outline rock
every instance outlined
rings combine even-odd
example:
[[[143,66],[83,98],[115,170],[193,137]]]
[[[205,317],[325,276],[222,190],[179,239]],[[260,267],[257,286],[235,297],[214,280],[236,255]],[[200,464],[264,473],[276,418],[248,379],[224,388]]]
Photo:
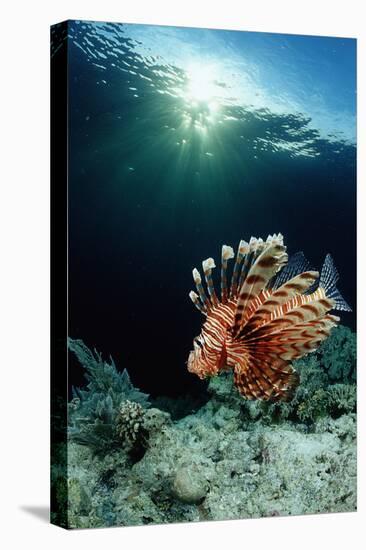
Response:
[[[208,482],[203,478],[203,473],[199,466],[195,464],[186,464],[188,465],[183,465],[177,469],[172,485],[172,492],[175,497],[183,503],[192,504],[199,504],[205,497],[208,490]]]
[[[169,413],[160,410],[156,408],[151,408],[146,411],[144,418],[144,427],[147,432],[152,433],[160,430],[166,424],[171,422]]]

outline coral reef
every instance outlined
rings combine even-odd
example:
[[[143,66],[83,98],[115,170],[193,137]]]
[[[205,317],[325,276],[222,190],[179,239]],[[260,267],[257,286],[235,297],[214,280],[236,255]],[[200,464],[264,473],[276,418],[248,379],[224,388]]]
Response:
[[[72,444],[70,450],[70,460],[75,466],[70,472],[69,482],[73,487],[73,493],[69,494],[71,527],[88,527],[106,525],[134,525],[173,522],[326,512],[351,511],[356,508],[356,427],[354,414],[344,415],[337,419],[321,420],[315,424],[314,433],[307,433],[288,425],[270,427],[260,423],[254,425],[252,430],[242,428],[239,415],[227,429],[216,428],[216,419],[225,417],[228,413],[209,407],[198,415],[183,419],[163,429],[154,439],[141,460],[132,465],[121,459],[121,453],[116,452],[106,458],[93,457],[88,448]]]
[[[76,391],[74,401],[69,404],[70,415],[69,474],[67,486],[59,484],[68,497],[67,525],[74,528],[227,519],[326,512],[352,511],[356,509],[356,436],[355,335],[347,329],[339,327],[319,351],[298,362],[301,382],[291,403],[267,403],[242,399],[233,386],[232,377],[224,375],[210,379],[207,402],[186,416],[172,420],[170,414],[157,408],[148,408],[147,396],[120,379],[127,375],[118,373],[113,363],[108,366],[110,384],[103,388],[103,362],[98,354],[93,354],[80,342],[71,344],[89,375],[87,389]],[[106,450],[105,431],[101,437],[95,421],[114,426],[109,432],[113,442]],[[130,450],[143,440],[143,453],[133,455]],[[337,353],[338,342],[342,342],[342,355]],[[89,431],[83,433],[84,425],[90,426]],[[104,451],[96,453],[96,445]],[[75,438],[75,426],[79,431]]]

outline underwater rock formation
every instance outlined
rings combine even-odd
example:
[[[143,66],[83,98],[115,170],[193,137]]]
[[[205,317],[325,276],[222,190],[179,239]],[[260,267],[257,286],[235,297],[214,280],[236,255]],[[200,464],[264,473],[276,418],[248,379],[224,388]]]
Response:
[[[169,413],[147,407],[147,399],[130,385],[130,392],[116,390],[113,381],[120,383],[118,370],[111,376],[112,384],[106,390],[112,401],[110,408],[114,422],[125,433],[130,416],[118,415],[117,406],[135,411],[145,435],[143,452],[137,455],[123,445],[111,445],[108,451],[103,443],[103,452],[95,453],[95,438],[75,438],[75,426],[85,426],[76,421],[81,410],[91,415],[86,424],[95,429],[96,402],[102,403],[101,410],[106,410],[105,397],[93,377],[100,377],[94,369],[86,390],[77,392],[80,400],[71,414],[69,453],[69,477],[66,488],[57,477],[57,468],[55,464],[53,480],[68,496],[67,523],[69,527],[89,527],[229,519],[314,513],[354,511],[356,507],[356,435],[355,334],[340,326],[319,351],[299,361],[296,367],[300,371],[301,382],[292,401],[288,403],[267,403],[244,400],[234,388],[232,378],[224,375],[211,379],[208,389],[209,400],[190,414],[173,421]],[[93,367],[103,369],[103,363],[98,355],[90,355],[84,350]],[[341,331],[343,339],[342,350],[348,350],[346,355],[336,353]],[[347,368],[341,366],[339,361],[345,361]],[[79,344],[79,351],[85,349]]]

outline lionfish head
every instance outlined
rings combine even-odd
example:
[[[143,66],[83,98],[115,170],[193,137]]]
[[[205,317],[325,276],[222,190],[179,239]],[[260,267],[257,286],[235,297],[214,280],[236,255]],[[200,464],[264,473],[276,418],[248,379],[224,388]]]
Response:
[[[225,366],[227,356],[226,349],[226,329],[224,325],[216,325],[215,329],[215,333],[211,333],[209,338],[207,333],[206,326],[210,321],[204,323],[202,331],[200,335],[194,338],[193,343],[193,349],[189,354],[187,366],[189,372],[195,374],[201,379],[217,375]]]
[[[205,361],[202,348],[203,344],[201,343],[200,336],[199,336],[194,339],[193,344],[194,349],[190,352],[188,357],[187,368],[190,373],[195,374],[201,379],[204,379],[207,375],[207,370],[205,365]]]

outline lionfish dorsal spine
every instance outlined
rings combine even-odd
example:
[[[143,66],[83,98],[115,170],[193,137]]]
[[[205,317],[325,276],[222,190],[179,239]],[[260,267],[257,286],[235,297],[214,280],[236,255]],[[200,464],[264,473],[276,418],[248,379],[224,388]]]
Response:
[[[233,335],[236,336],[244,325],[261,305],[267,296],[262,293],[271,279],[286,262],[287,258],[286,249],[281,240],[275,236],[270,239],[269,243],[264,247],[252,264],[244,281],[240,288],[236,307],[234,320]]]
[[[197,268],[194,268],[192,272],[194,280],[200,301],[203,311],[206,315],[210,307],[210,303],[208,298],[203,287],[202,282],[201,276]],[[196,306],[198,306],[197,305],[194,299],[197,295],[192,290],[190,294],[189,294],[191,299]]]
[[[240,274],[238,286],[239,291],[243,284],[248,274],[251,264],[252,266],[254,253],[252,253],[254,252],[249,250],[248,255],[247,253],[245,257],[242,264]]]
[[[228,297],[227,272],[227,268],[228,260],[234,258],[235,255],[232,247],[227,245],[222,245],[221,272],[221,299],[222,303],[227,303]]]
[[[240,289],[243,285],[250,270],[252,266],[258,257],[262,252],[265,249],[273,242],[277,242],[283,245],[283,238],[280,233],[277,235],[268,235],[266,242],[261,238],[251,237],[249,244],[249,249],[244,259],[241,270],[240,275],[238,287]]]
[[[199,296],[196,292],[192,291],[190,291],[189,294],[189,296],[195,306],[201,313],[205,315],[207,314],[205,306],[202,303]]]
[[[230,296],[235,297],[237,293],[239,275],[242,262],[244,257],[248,254],[249,250],[249,244],[245,240],[241,240],[239,244],[235,262],[233,272],[231,283]]]
[[[206,283],[210,300],[212,306],[216,306],[218,303],[218,299],[215,290],[212,277],[212,269],[216,267],[214,260],[210,257],[202,262],[203,271],[205,276]]]
[[[244,259],[241,270],[240,275],[239,282],[238,286],[239,292],[247,276],[251,266],[256,258],[257,257],[261,242],[263,243],[262,239],[258,239],[255,237],[251,237],[249,244],[249,250]]]

